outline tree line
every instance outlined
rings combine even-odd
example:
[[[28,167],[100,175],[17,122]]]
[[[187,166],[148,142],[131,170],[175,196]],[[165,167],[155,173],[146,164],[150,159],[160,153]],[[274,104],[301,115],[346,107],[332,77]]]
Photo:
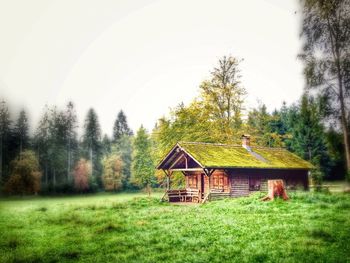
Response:
[[[316,168],[312,173],[314,180],[319,184],[324,179],[344,179],[346,175],[346,157],[342,129],[327,125],[329,116],[324,114],[329,107],[321,94],[312,94],[306,89],[299,101],[289,106],[285,104],[269,113],[264,103],[250,110],[244,108],[247,93],[240,80],[239,60],[231,56],[220,58],[217,66],[212,71],[209,79],[200,84],[198,96],[188,105],[180,104],[171,110],[170,114],[159,119],[150,134],[142,125],[135,135],[129,127],[124,112],[120,110],[115,121],[111,138],[102,134],[97,114],[93,108],[88,111],[83,125],[83,135],[78,139],[78,123],[74,104],[70,101],[64,109],[46,106],[33,135],[29,135],[27,113],[23,109],[15,121],[11,120],[9,111],[4,100],[0,106],[1,181],[3,190],[10,193],[59,193],[96,191],[100,190],[115,191],[143,187],[150,193],[152,187],[162,186],[165,180],[163,173],[154,170],[156,163],[179,141],[193,141],[235,144],[240,144],[240,135],[247,133],[252,135],[252,144],[267,147],[284,147],[306,160],[310,161]],[[179,174],[173,178],[173,184],[183,184],[183,175]]]
[[[46,106],[33,135],[29,135],[29,125],[26,111],[21,110],[17,119],[13,120],[10,115],[10,111],[5,101],[0,103],[0,174],[1,190],[7,193],[19,194],[34,193],[62,193],[83,192],[105,190],[120,190],[151,186],[152,180],[145,179],[144,170],[154,174],[154,164],[150,154],[151,143],[147,131],[141,126],[135,137],[128,125],[127,118],[123,111],[119,112],[114,124],[112,137],[102,134],[97,113],[91,108],[87,113],[83,126],[83,135],[78,139],[78,121],[74,104],[70,101],[64,109]],[[148,164],[148,170],[143,168],[142,163]]]

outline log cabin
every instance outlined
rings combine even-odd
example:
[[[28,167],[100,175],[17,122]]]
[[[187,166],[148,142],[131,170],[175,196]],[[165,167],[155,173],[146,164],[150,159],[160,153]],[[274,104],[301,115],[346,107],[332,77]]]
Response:
[[[163,198],[171,202],[202,202],[219,198],[248,196],[251,193],[258,191],[267,191],[267,181],[273,179],[282,179],[287,189],[292,189],[301,188],[307,190],[309,187],[308,173],[313,167],[310,163],[283,148],[278,148],[250,146],[250,135],[242,135],[242,145],[234,145],[196,142],[178,142],[161,161],[156,168],[163,170],[166,175],[167,181],[167,189]],[[186,188],[182,189],[171,189],[171,180],[174,172],[181,172],[185,177]]]

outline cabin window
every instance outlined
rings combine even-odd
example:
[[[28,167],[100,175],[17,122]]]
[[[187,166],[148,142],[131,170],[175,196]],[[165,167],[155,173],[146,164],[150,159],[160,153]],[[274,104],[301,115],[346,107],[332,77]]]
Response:
[[[213,176],[213,188],[216,189],[223,189],[224,187],[224,175],[222,174],[217,174]]]
[[[197,188],[197,182],[198,184],[197,179],[197,175],[190,175],[192,176],[188,176],[188,187],[191,188]]]
[[[249,178],[249,190],[252,191],[260,191],[261,185],[261,180],[257,178],[252,177],[254,178]]]

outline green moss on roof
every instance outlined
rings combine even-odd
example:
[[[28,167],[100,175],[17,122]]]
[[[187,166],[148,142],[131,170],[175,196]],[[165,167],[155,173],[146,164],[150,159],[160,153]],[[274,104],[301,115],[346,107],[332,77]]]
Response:
[[[202,165],[205,167],[246,168],[259,168],[282,169],[310,169],[314,167],[311,164],[283,148],[253,147],[251,147],[252,151],[263,158],[258,158],[241,146],[220,144],[198,143],[180,142],[179,145],[183,149]]]

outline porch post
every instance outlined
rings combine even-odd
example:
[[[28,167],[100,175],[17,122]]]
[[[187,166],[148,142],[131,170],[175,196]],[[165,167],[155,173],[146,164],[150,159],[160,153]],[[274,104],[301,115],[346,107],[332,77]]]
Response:
[[[166,186],[167,190],[170,190],[170,186],[171,180],[170,182],[170,177],[172,173],[172,172],[171,170],[167,170],[163,169],[163,170],[166,175]]]
[[[170,177],[171,176],[167,175],[167,190],[170,190]]]

